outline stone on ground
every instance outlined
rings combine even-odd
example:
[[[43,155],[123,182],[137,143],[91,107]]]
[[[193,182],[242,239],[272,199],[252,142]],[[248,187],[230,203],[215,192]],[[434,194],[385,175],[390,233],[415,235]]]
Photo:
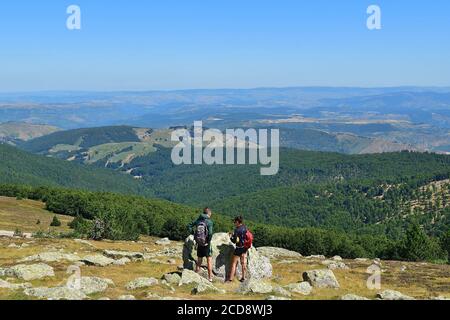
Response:
[[[0,279],[0,288],[4,289],[15,290],[20,290],[28,288],[30,288],[33,286],[29,283],[21,283],[19,284],[11,283],[7,281]]]
[[[197,284],[195,285],[201,284],[208,285],[212,286],[212,285],[209,281],[193,271],[185,269],[182,273],[181,278],[179,284],[179,286],[193,284]]]
[[[278,286],[274,288],[272,292],[276,295],[279,296],[287,297],[291,297],[292,295],[289,291],[282,287]]]
[[[95,277],[81,277],[80,282],[80,290],[87,295],[103,292],[108,289],[109,286],[114,286],[114,282],[112,280],[103,278]]]
[[[307,296],[305,295],[310,295],[313,289],[309,282],[303,282],[299,283],[293,283],[286,286],[284,288],[289,291],[295,293],[301,294]]]
[[[51,300],[81,300],[89,298],[80,290],[73,289],[66,287],[58,287],[50,288],[42,287],[40,288],[35,288],[25,289],[24,293],[29,296],[38,297],[36,298]]]
[[[122,295],[118,297],[118,300],[127,300],[131,301],[132,300],[136,300],[135,296],[131,295]]]
[[[112,264],[119,266],[123,266],[131,262],[132,261],[128,258],[125,257],[114,261],[114,263]]]
[[[139,260],[143,260],[144,258],[144,254],[139,252],[120,251],[114,250],[104,250],[103,253],[106,257],[113,259],[118,259],[127,258],[133,261]]]
[[[170,238],[163,238],[161,239],[156,241],[155,244],[160,245],[164,245],[162,246],[169,245],[171,244],[171,241],[168,239]]]
[[[203,283],[199,283],[201,284],[197,284],[192,291],[192,294],[196,295],[206,293],[226,293],[222,290],[220,290],[211,284]]]
[[[342,295],[341,300],[369,300],[368,298],[352,294],[347,294],[343,296]]]
[[[43,252],[38,254],[27,257],[18,261],[21,263],[24,262],[32,262],[36,261],[49,263],[50,262],[59,262],[64,260],[72,262],[79,261],[81,260],[81,258],[75,254],[59,252]]]
[[[273,291],[273,287],[269,284],[257,279],[250,278],[245,281],[240,285],[238,289],[238,293],[247,294],[251,293],[258,294],[267,294],[272,292]]]
[[[303,273],[303,280],[309,282],[312,287],[317,288],[334,288],[336,289],[340,287],[340,286],[334,274],[331,270],[326,269],[322,269],[320,270],[313,270],[307,271]]]
[[[84,257],[81,261],[85,263],[87,264],[85,265],[90,265],[104,267],[111,265],[115,263],[115,260],[104,256],[99,254],[95,254],[97,255],[89,255]]]
[[[378,298],[382,300],[413,300],[415,299],[411,297],[403,294],[397,291],[391,290],[384,290],[386,291],[379,292],[377,295]]]
[[[126,285],[126,289],[129,290],[133,290],[150,287],[158,284],[159,282],[158,280],[154,278],[150,278],[140,277],[130,282]]]
[[[37,264],[28,265],[22,264],[14,266],[8,269],[7,275],[14,276],[20,279],[27,281],[35,280],[55,276],[53,268],[46,264],[41,263]]]
[[[167,281],[168,284],[174,284],[178,285],[180,283],[181,279],[181,278],[180,274],[176,272],[177,273],[168,273],[163,276],[163,280]]]
[[[258,247],[257,250],[259,254],[266,257],[270,259],[287,258],[301,258],[302,256],[300,253],[281,248],[271,247]]]
[[[266,298],[267,301],[272,301],[281,300],[279,301],[286,300],[292,300],[286,297],[272,296],[274,295],[272,295]]]
[[[344,270],[348,270],[350,268],[343,262],[342,262],[335,260],[324,260],[326,261],[322,261],[322,264],[327,266],[329,268],[327,269],[333,270],[340,269]]]

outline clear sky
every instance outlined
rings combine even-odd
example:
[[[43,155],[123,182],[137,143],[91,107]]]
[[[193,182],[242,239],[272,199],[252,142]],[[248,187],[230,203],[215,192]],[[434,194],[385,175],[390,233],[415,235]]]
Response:
[[[16,0],[0,2],[0,91],[69,90],[141,90],[195,88],[242,88],[268,86],[386,86],[411,85],[450,86],[450,1],[446,0],[313,0],[70,0]],[[366,9],[371,4],[378,4],[382,10],[382,30],[372,32],[366,28]],[[82,30],[69,32],[66,27],[66,7],[74,3],[81,7]]]

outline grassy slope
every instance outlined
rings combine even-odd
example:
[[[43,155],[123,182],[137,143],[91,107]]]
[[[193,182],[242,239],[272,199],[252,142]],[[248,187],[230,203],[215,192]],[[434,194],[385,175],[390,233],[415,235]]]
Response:
[[[139,277],[154,277],[158,279],[165,273],[176,271],[177,267],[182,261],[180,256],[174,256],[177,264],[171,265],[165,263],[169,257],[159,257],[156,261],[136,262],[123,266],[96,267],[92,266],[82,266],[82,276],[95,276],[113,279],[115,285],[103,293],[90,296],[94,299],[107,296],[113,299],[125,294],[133,294],[139,299],[146,299],[149,292],[163,296],[169,296],[187,299],[228,299],[233,300],[256,299],[264,299],[267,295],[254,295],[244,296],[234,293],[238,286],[237,282],[231,284],[213,283],[218,287],[226,290],[228,294],[209,294],[197,296],[191,295],[191,286],[176,287],[176,292],[172,293],[165,285],[158,285],[148,289],[142,289],[131,291],[124,289],[127,283]],[[68,239],[39,239],[29,240],[0,238],[0,267],[15,265],[22,258],[52,249],[79,254],[81,256],[98,253],[105,249],[121,250],[143,252],[156,252],[164,249],[164,247],[155,245],[155,239],[150,237],[142,237],[140,242],[115,241],[91,242],[91,246]],[[382,290],[393,289],[416,298],[423,299],[440,296],[450,297],[450,266],[419,263],[409,263],[390,261],[383,261]],[[310,297],[294,294],[293,299],[306,300],[329,299],[337,299],[345,294],[353,293],[374,299],[377,291],[367,289],[366,284],[368,276],[366,269],[373,262],[369,261],[364,262],[348,260],[344,262],[349,266],[351,270],[338,270],[334,272],[341,286],[340,290],[316,289]],[[53,216],[42,209],[43,204],[35,201],[25,201],[0,197],[0,229],[12,225],[16,226],[24,230],[36,230],[35,221],[37,217],[43,221]],[[274,268],[274,276],[268,281],[274,286],[299,282],[304,271],[324,268],[320,261],[305,259],[288,259],[289,263],[284,259],[272,261]],[[56,277],[32,281],[33,286],[56,286],[64,284],[70,275],[66,273],[67,268],[72,263],[66,262],[50,263],[55,269]],[[4,289],[0,289],[0,300],[15,299],[31,299],[19,291],[11,291]],[[19,249],[7,247],[12,243],[19,244],[26,243],[30,246]],[[171,247],[179,248],[181,243],[173,242]],[[406,271],[401,271],[402,266],[406,266]],[[61,217],[62,221],[67,218]]]
[[[62,232],[66,232],[71,229],[66,225],[74,219],[72,217],[61,215],[56,215],[62,224],[60,227],[50,227],[50,223],[55,215],[49,212],[44,209],[45,205],[41,202],[29,200],[17,200],[13,198],[0,197],[0,230],[11,231],[18,229],[24,232],[34,232],[41,231],[45,232],[49,231]],[[37,225],[39,219],[41,223]]]

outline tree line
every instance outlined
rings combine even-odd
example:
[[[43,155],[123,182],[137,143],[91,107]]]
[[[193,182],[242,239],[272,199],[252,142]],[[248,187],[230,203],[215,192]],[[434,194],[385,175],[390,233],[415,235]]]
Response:
[[[200,214],[200,209],[172,203],[167,201],[105,192],[94,192],[54,187],[37,187],[2,184],[0,188],[0,196],[32,199],[44,202],[47,210],[53,213],[73,216],[74,218],[70,225],[73,229],[72,233],[66,236],[90,238],[91,239],[136,240],[142,235],[168,237],[174,240],[183,240],[190,233],[186,226]],[[416,221],[409,224],[403,236],[398,239],[391,239],[384,235],[358,234],[318,228],[291,228],[247,221],[247,224],[255,234],[255,246],[276,246],[299,252],[304,255],[322,254],[328,256],[339,255],[345,258],[354,258],[361,257],[415,261],[448,260],[450,238],[450,233],[447,233],[439,239],[428,236]],[[215,213],[214,218],[216,232],[226,232],[232,229],[231,218]]]

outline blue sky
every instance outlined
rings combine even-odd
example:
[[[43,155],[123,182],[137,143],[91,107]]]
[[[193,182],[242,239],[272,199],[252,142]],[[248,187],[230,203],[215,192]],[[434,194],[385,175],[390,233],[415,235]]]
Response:
[[[204,88],[242,88],[268,86],[388,86],[407,85],[450,86],[450,0],[417,1],[409,0],[310,0],[77,0],[15,0],[0,2],[0,91],[75,90],[138,90]],[[82,31],[70,31],[66,29],[66,8],[72,4],[80,5],[82,12]],[[366,27],[366,9],[371,4],[378,4],[382,10],[382,31],[369,31]]]

